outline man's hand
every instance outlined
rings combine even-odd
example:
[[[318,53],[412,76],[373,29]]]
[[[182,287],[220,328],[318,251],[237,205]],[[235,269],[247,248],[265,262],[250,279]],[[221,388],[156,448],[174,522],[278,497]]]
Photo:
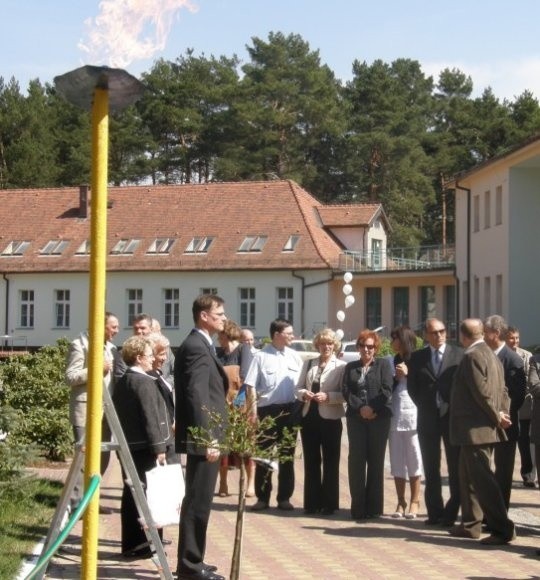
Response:
[[[510,417],[508,414],[501,411],[499,414],[500,420],[499,418],[499,423],[502,428],[504,429],[508,429],[512,424]]]
[[[362,418],[367,420],[371,420],[376,419],[377,415],[373,410],[373,408],[368,405],[364,405],[366,406],[361,407],[359,413]]]
[[[165,465],[166,463],[166,454],[164,453],[160,453],[156,455],[156,459],[159,464],[161,465]]]

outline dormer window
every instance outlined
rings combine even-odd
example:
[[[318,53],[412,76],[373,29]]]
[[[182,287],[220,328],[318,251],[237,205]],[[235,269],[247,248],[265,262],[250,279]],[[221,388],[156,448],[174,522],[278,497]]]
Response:
[[[11,241],[7,246],[2,252],[1,256],[22,256],[28,247],[29,247],[30,243],[29,241]]]
[[[261,252],[267,240],[267,236],[246,236],[246,237],[240,246],[237,252]]]
[[[139,244],[140,240],[133,239],[127,240],[129,239],[123,239],[118,241],[111,251],[111,254],[116,255],[132,255]]]
[[[175,241],[173,238],[156,238],[152,243],[148,249],[146,254],[168,254]]]
[[[190,242],[185,250],[185,253],[207,253],[214,239],[215,238],[209,237],[194,237]]]
[[[62,253],[69,243],[68,241],[64,240],[50,240],[40,251],[40,255],[61,255]]]
[[[77,249],[75,253],[77,255],[89,255],[90,253],[90,242],[89,240],[85,240]]]
[[[300,235],[291,235],[288,239],[283,249],[284,252],[294,252],[297,244],[300,239]]]

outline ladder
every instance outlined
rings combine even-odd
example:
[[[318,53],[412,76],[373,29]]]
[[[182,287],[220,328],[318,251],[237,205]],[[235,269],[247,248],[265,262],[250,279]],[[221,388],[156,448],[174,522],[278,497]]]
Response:
[[[156,566],[161,578],[168,580],[172,580],[173,578],[156,526],[153,521],[147,504],[146,497],[121,426],[108,389],[103,388],[103,399],[104,413],[109,425],[112,434],[110,442],[102,442],[101,451],[116,451],[123,470],[127,477],[126,481],[132,492],[149,546],[153,553],[152,560]],[[75,454],[58,504],[45,540],[42,555],[47,552],[62,529],[71,496],[84,462],[84,442],[78,442],[75,447]],[[42,580],[45,570],[35,577]]]

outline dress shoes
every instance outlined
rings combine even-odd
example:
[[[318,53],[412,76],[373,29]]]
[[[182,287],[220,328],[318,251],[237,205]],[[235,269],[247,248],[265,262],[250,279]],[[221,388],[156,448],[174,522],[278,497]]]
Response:
[[[449,529],[449,534],[454,537],[460,538],[473,539],[480,539],[480,532],[474,532],[467,528],[462,525],[455,525]]]
[[[262,511],[268,509],[269,505],[268,503],[261,500],[258,500],[256,503],[249,508],[252,511]]]
[[[287,500],[282,500],[284,501],[279,501],[277,505],[278,509],[285,511],[290,511],[294,510],[294,507],[291,502]]]
[[[430,517],[425,520],[424,519],[424,524],[428,526],[436,526],[440,525],[442,521],[441,518],[432,518]]]
[[[175,577],[179,580],[225,580],[225,577],[221,575],[216,573],[215,570],[204,569],[198,572],[188,573],[177,572]]]
[[[506,537],[496,534],[492,534],[488,536],[479,541],[483,545],[492,545],[494,546],[499,545],[503,545],[507,544],[516,539],[517,536],[515,530],[511,537]]]

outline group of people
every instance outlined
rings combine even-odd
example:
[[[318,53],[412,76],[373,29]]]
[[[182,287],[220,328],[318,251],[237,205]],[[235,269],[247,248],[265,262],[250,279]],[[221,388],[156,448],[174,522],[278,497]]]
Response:
[[[345,364],[339,357],[340,344],[333,329],[322,329],[313,340],[319,356],[304,362],[290,346],[295,334],[291,322],[279,318],[270,324],[270,342],[260,350],[254,349],[252,332],[226,319],[224,301],[215,294],[199,295],[192,307],[194,327],[173,356],[168,340],[161,334],[158,322],[144,314],[133,321],[134,335],[123,344],[120,357],[111,340],[118,331],[118,318],[107,312],[104,342],[104,384],[109,387],[141,481],[145,483],[145,472],[157,463],[178,462],[181,453],[185,454],[185,495],[180,513],[177,574],[179,578],[223,579],[215,566],[204,562],[207,529],[215,487],[219,478],[219,495],[228,496],[227,473],[236,458],[220,453],[225,427],[211,424],[209,411],[227,416],[227,405],[233,405],[240,391],[245,391],[245,411],[253,424],[269,416],[274,420],[262,446],[281,444],[277,477],[277,508],[289,512],[295,484],[294,463],[295,446],[286,436],[299,428],[305,469],[303,506],[306,514],[332,515],[339,507],[339,465],[344,416],[349,440],[348,473],[352,518],[359,521],[383,515],[384,466],[387,444],[398,503],[392,517],[415,519],[419,514],[421,477],[425,478],[426,525],[447,526],[451,535],[479,539],[483,526],[491,533],[481,542],[500,545],[514,540],[515,528],[508,516],[515,452],[519,441],[524,483],[534,485],[534,460],[521,430],[530,426],[538,463],[540,446],[540,403],[532,407],[532,417],[520,419],[519,412],[527,398],[540,397],[540,357],[524,357],[515,338],[516,329],[509,329],[501,316],[491,316],[484,322],[469,318],[460,325],[461,348],[447,343],[444,322],[431,317],[424,327],[425,348],[416,349],[416,335],[405,325],[391,331],[392,357],[378,357],[382,340],[377,332],[365,329],[357,336],[358,360]],[[70,347],[65,379],[72,388],[70,410],[76,442],[84,438],[87,334],[83,333]],[[122,497],[122,553],[137,557],[150,556],[150,548],[138,521],[137,509],[126,484]],[[257,496],[251,510],[259,512],[270,508],[273,469],[270,462],[247,460],[248,496]],[[450,491],[448,501],[443,502],[440,447],[444,446]],[[191,428],[199,428],[212,435],[213,445],[200,445]],[[218,336],[219,347],[215,349],[212,336]],[[489,467],[494,454],[495,471]],[[528,384],[525,364],[530,367]]]

